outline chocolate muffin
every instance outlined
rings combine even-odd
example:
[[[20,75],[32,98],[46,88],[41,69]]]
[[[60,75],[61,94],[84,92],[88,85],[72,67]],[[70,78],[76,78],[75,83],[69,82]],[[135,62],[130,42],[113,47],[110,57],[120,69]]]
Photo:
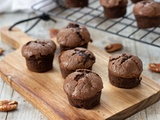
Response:
[[[63,88],[66,93],[68,97],[69,103],[73,106],[80,108],[91,109],[96,106],[100,103],[100,99],[102,88],[103,90],[103,85],[101,77],[97,74],[89,70],[83,69],[79,69],[77,70],[66,77]]]
[[[88,6],[88,0],[79,0],[81,1],[75,0],[65,0],[65,6],[69,8],[70,8],[74,7],[72,8],[78,7],[82,7],[80,8]]]
[[[95,58],[94,54],[90,51],[84,48],[79,48],[81,47],[77,48],[76,48],[62,52],[59,56],[59,64],[60,68],[63,78],[64,78],[68,75],[73,72],[77,69],[89,69],[91,70],[93,65],[95,62]]]
[[[111,84],[117,87],[124,88],[128,89],[131,88],[138,86],[140,83],[142,78],[140,76],[142,72],[143,68],[142,69],[143,64],[142,66],[142,61],[136,56],[134,56],[129,54],[123,53],[125,54],[117,54],[110,57],[109,60],[108,71],[109,79]]]
[[[138,28],[143,28],[143,29],[147,28],[156,27],[160,26],[160,3],[152,1],[140,1],[142,2],[138,2],[137,5],[136,3],[133,9],[133,12],[135,16]]]
[[[126,9],[128,1],[126,0],[100,0],[100,4],[103,6],[104,10],[104,15],[108,18],[116,18],[123,17],[126,13]]]
[[[36,40],[34,41],[30,41],[23,45],[22,49],[21,51],[23,56],[25,57],[26,63],[27,66],[30,71],[39,72],[45,72],[51,69],[52,67],[52,63],[54,58],[54,54],[56,49],[56,46],[54,42],[50,40]]]
[[[81,26],[77,24],[73,23],[69,23],[68,26],[59,31],[58,35],[57,36],[57,41],[60,46],[60,50],[62,51],[75,48],[76,47],[82,47],[87,48],[89,40],[90,42],[91,40],[90,35],[87,29],[83,26]]]

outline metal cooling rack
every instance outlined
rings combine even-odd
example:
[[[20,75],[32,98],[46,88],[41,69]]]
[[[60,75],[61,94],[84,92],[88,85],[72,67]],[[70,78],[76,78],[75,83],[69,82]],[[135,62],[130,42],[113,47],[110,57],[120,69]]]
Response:
[[[60,18],[65,19],[70,21],[79,23],[89,27],[93,28],[119,36],[143,43],[154,46],[159,47],[160,47],[160,26],[156,28],[146,29],[138,29],[136,23],[135,18],[132,12],[133,7],[134,5],[129,1],[127,8],[127,12],[125,16],[123,18],[113,19],[109,19],[105,17],[104,16],[103,11],[103,7],[100,5],[99,0],[89,0],[89,6],[84,8],[65,8],[63,0],[44,0],[36,4],[32,7],[35,11],[49,14],[51,16]]]

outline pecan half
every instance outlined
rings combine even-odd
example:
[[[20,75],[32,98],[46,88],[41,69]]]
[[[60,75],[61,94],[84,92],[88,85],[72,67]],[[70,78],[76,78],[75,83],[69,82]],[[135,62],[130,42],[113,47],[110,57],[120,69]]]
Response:
[[[160,63],[150,63],[148,67],[148,69],[154,72],[156,72],[160,73]]]
[[[59,31],[59,29],[57,29],[51,28],[50,31],[50,37],[52,38],[56,37]]]
[[[0,111],[3,112],[11,111],[16,109],[18,105],[18,102],[11,100],[1,100],[0,103]]]
[[[0,48],[0,55],[2,55],[4,51],[4,49]]]
[[[105,50],[109,53],[111,53],[122,49],[123,47],[123,45],[119,43],[112,43],[114,44],[110,44],[105,47]]]

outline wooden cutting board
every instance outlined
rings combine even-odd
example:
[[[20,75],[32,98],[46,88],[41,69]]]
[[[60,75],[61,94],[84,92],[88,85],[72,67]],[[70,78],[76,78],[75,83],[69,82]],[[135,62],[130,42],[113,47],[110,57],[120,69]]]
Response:
[[[29,71],[26,66],[25,61],[21,54],[21,48],[23,44],[29,41],[34,39],[28,36],[19,29],[15,29],[12,31],[8,31],[8,28],[2,28],[0,32],[2,40],[13,47],[17,49],[13,53],[9,54],[3,58],[0,62],[0,70],[2,79],[15,90],[18,92],[27,100],[51,120],[60,120],[58,119],[67,120],[101,120],[105,119],[110,120],[119,120],[124,119],[145,108],[156,102],[160,99],[160,85],[143,75],[141,84],[137,87],[132,89],[125,89],[117,88],[113,86],[109,83],[108,74],[108,61],[109,55],[104,51],[100,50],[91,44],[89,45],[89,49],[95,54],[96,58],[96,62],[93,67],[93,71],[99,74],[102,78],[104,86],[102,93],[100,105],[96,107],[91,110],[86,110],[81,108],[77,108],[70,106],[68,102],[67,97],[63,90],[63,84],[64,80],[61,76],[59,65],[57,60],[57,56],[60,50],[57,50],[55,58],[53,64],[53,69],[47,72],[43,73],[37,73]]]

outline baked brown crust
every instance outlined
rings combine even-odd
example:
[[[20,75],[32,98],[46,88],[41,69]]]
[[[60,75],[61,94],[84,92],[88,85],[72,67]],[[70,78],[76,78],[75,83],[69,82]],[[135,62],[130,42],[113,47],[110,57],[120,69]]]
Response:
[[[160,3],[152,1],[140,1],[142,2],[138,2],[137,5],[136,3],[133,9],[134,16],[135,15],[142,16],[153,17],[160,16]]]
[[[128,1],[129,0],[100,0],[100,4],[103,6],[104,10],[104,16],[108,18],[116,18],[123,17],[126,13],[126,9]]]
[[[134,3],[136,3],[141,1],[143,0],[130,0]]]
[[[61,53],[58,58],[59,58],[59,64],[62,76],[64,78],[68,75],[73,72],[77,69],[89,69],[91,70],[94,63],[95,63],[95,59],[96,59],[93,53],[90,51],[84,48],[78,47],[70,50],[68,50],[61,52]]]
[[[87,43],[91,40],[90,35],[90,34],[86,28],[86,27],[78,25],[78,24],[73,23],[69,23],[68,26],[60,30],[57,36],[57,41],[58,43],[61,47],[65,47],[69,49],[69,48],[71,49],[72,48],[84,46],[85,44],[89,44]]]
[[[21,51],[23,56],[25,57],[26,63],[27,66],[30,71],[39,72],[45,72],[51,69],[52,69],[53,59],[54,59],[54,55],[56,48],[56,46],[54,42],[50,40],[37,40],[35,41],[31,41],[23,45],[22,49]]]
[[[84,7],[88,6],[88,0],[79,0],[81,1],[75,0],[65,0],[65,6],[69,8],[72,7]]]
[[[68,97],[70,104],[76,107],[82,107],[88,109],[89,109],[99,104],[101,92],[103,88],[103,85],[101,77],[97,74],[86,69],[79,69],[77,70],[66,77],[63,87]]]
[[[118,77],[125,78],[133,78],[138,76],[142,73],[143,69],[142,61],[136,56],[124,53],[122,54],[116,54],[110,57],[109,60],[108,70],[114,75]]]
[[[87,68],[91,67],[95,62],[95,58],[94,54],[90,51],[84,48],[76,47],[78,48],[76,48],[62,52],[59,56],[59,60],[60,66],[65,68],[69,70],[72,70]]]
[[[30,58],[37,59],[42,57],[43,56],[50,55],[54,55],[56,49],[56,45],[53,41],[49,40],[36,40],[34,41],[30,41],[25,44],[24,45],[22,48],[22,55],[26,58]]]
[[[105,7],[110,8],[120,6],[118,7],[126,6],[128,2],[127,0],[100,0],[100,4]]]
[[[99,75],[86,69],[77,69],[79,70],[75,70],[77,71],[67,76],[65,80],[64,87],[65,92],[70,96],[76,99],[83,99],[81,100],[87,99],[93,96],[97,93],[101,91],[103,87],[102,79],[101,79]]]
[[[143,68],[142,61],[136,56],[124,53],[122,54],[116,54],[110,57],[109,59],[108,72],[108,76],[111,84],[117,87],[124,88],[128,89],[131,88],[138,86],[140,83],[142,78],[140,76],[142,72]]]

